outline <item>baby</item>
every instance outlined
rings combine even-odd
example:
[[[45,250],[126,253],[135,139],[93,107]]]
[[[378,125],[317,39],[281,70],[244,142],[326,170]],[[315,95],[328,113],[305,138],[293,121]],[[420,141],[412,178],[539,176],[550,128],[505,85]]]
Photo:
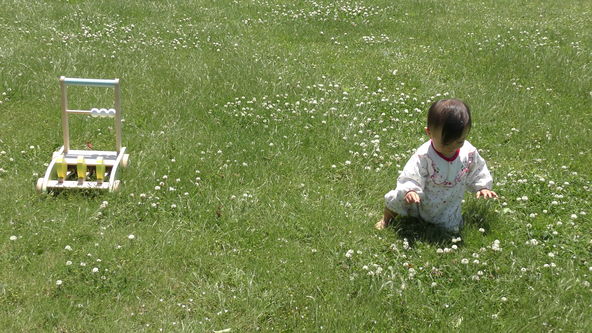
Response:
[[[463,101],[456,99],[447,99],[434,102],[429,109],[426,132],[431,140],[420,146],[407,163],[398,179],[396,188],[385,195],[385,207],[383,219],[376,223],[376,229],[383,229],[398,215],[416,217],[436,225],[456,234],[462,227],[461,203],[466,189],[475,192],[477,198],[496,198],[497,194],[491,190],[493,181],[485,162],[475,147],[465,140],[471,127],[471,117],[469,108]]]

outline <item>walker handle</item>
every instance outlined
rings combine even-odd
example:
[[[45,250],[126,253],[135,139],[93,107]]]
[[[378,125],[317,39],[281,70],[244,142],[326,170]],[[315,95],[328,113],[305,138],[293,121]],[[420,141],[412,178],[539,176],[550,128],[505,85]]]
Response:
[[[60,77],[60,81],[63,81],[65,85],[82,86],[109,87],[114,87],[119,84],[119,79],[97,79],[75,78],[67,78],[63,76]]]

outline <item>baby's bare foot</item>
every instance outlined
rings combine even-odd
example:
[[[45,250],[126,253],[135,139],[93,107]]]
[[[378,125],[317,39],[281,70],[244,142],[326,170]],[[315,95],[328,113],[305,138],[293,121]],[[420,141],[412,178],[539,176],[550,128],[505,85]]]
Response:
[[[387,223],[386,223],[384,219],[379,220],[375,225],[375,228],[378,230],[382,230],[389,224]]]

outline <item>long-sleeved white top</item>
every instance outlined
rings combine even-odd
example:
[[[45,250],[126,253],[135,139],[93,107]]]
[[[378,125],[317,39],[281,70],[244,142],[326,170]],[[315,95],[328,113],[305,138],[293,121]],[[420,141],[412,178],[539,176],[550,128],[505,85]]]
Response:
[[[482,189],[491,189],[493,181],[485,161],[479,154],[476,148],[467,141],[453,159],[446,159],[435,150],[430,140],[419,147],[407,163],[398,178],[396,188],[385,195],[386,207],[400,215],[418,217],[428,222],[439,225],[451,231],[458,231],[462,224],[461,205],[465,191],[477,192]],[[404,197],[410,191],[415,191],[420,197],[422,201],[418,204],[406,204]]]

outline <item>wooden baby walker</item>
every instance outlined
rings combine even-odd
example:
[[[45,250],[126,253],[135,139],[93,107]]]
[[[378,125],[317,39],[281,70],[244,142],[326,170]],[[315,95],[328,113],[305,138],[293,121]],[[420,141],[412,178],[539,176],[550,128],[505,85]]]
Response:
[[[126,152],[126,147],[122,147],[122,119],[120,97],[120,88],[119,79],[97,79],[67,78],[63,76],[59,78],[61,90],[62,127],[64,144],[59,150],[53,153],[52,159],[43,178],[39,178],[36,185],[37,192],[46,193],[51,189],[74,189],[107,190],[111,192],[118,190],[120,183],[117,172],[119,166],[126,167],[129,162],[129,156]],[[70,150],[70,143],[68,118],[70,114],[76,114],[89,115],[93,117],[109,117],[115,119],[115,151],[79,150]],[[68,110],[67,86],[81,86],[114,88],[114,108],[106,109],[93,108],[89,110]]]

